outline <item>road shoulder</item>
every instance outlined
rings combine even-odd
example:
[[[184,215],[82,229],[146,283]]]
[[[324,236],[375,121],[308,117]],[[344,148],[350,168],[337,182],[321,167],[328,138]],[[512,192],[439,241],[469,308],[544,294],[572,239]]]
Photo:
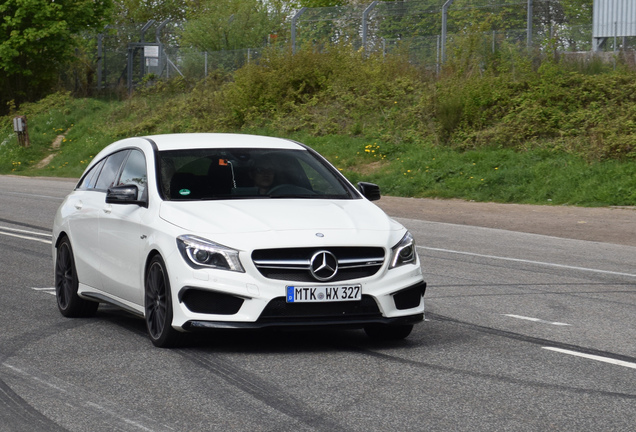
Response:
[[[636,207],[589,208],[566,206],[546,206],[471,202],[454,199],[449,200],[418,198],[405,198],[385,196],[375,203],[391,216],[397,217],[455,224],[477,226],[581,240],[636,246]]]

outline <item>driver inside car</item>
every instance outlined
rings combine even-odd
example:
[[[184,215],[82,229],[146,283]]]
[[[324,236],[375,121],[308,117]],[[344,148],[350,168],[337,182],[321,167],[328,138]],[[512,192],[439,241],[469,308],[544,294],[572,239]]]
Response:
[[[258,195],[266,195],[273,186],[276,174],[276,170],[273,158],[271,156],[265,155],[255,162],[250,171],[250,176],[254,182],[254,186],[258,189]]]

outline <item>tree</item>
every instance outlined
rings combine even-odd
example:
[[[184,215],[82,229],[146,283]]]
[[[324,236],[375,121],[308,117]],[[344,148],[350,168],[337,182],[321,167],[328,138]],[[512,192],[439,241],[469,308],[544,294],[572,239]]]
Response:
[[[114,0],[114,18],[117,25],[134,23],[139,24],[145,23],[152,19],[159,22],[169,19],[174,22],[183,21],[188,13],[193,9],[197,8],[201,1],[197,0]]]
[[[7,103],[12,100],[18,105],[22,102],[39,98],[51,90],[61,70],[73,57],[78,41],[76,36],[84,32],[98,30],[104,27],[107,15],[112,5],[111,0],[5,0],[0,6],[0,90],[0,114],[7,111]]]
[[[198,49],[202,51],[211,51],[232,50],[248,48],[257,48],[266,44],[269,34],[276,33],[283,28],[285,17],[289,10],[289,2],[280,1],[250,0],[202,0],[200,6],[189,11],[182,35],[182,45]]]

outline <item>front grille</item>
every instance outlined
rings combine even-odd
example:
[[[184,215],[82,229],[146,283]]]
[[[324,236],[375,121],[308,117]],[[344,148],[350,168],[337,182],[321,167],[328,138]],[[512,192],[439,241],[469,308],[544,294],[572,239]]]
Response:
[[[332,321],[336,320],[345,322],[348,321],[381,317],[381,313],[374,299],[367,295],[363,295],[360,301],[333,302],[315,303],[287,303],[285,297],[279,297],[271,300],[263,311],[258,321],[260,323],[271,321],[277,322],[292,321],[305,321],[309,322]]]
[[[368,277],[376,274],[383,265],[385,256],[384,249],[376,247],[327,247],[323,248],[304,248],[270,249],[255,250],[252,254],[252,260],[261,274],[265,277],[271,279],[298,282],[314,282],[318,279],[311,274],[311,259],[317,252],[328,251],[336,257],[338,264],[338,270],[334,277],[330,278],[327,282],[338,282]]]

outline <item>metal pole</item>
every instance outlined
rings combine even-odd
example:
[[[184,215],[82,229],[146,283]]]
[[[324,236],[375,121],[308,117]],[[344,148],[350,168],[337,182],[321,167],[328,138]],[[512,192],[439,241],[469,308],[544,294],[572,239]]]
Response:
[[[362,46],[366,54],[367,51],[367,42],[368,22],[368,17],[373,8],[378,4],[378,1],[373,1],[364,11],[362,15]]]
[[[296,54],[296,24],[298,19],[307,9],[307,7],[303,7],[295,14],[291,21],[291,28],[292,50],[292,54]]]
[[[442,24],[441,47],[441,59],[442,63],[445,62],[446,56],[446,47],[447,27],[448,9],[454,0],[447,0],[444,4],[442,8]]]
[[[163,63],[162,57],[164,54],[163,45],[161,44],[160,37],[161,32],[166,25],[170,22],[170,19],[167,19],[162,22],[158,26],[155,31],[155,41],[159,46],[159,56],[158,60],[159,68],[159,73],[161,76],[163,69],[162,67]],[[166,61],[166,70],[167,72],[168,66]],[[166,71],[166,73],[168,79],[168,74]]]
[[[615,20],[614,27],[614,54],[616,54],[617,50],[617,32],[618,34],[617,27],[617,23]]]
[[[97,89],[100,90],[102,89],[102,75],[103,61],[102,57],[103,53],[103,33],[99,33],[97,39],[98,43],[97,52]]]
[[[440,71],[440,48],[441,36],[437,34],[436,58],[436,74],[439,75]]]
[[[161,23],[159,25],[155,31],[155,39],[156,43],[160,43],[160,34],[163,29],[170,21],[170,19],[166,19]]]
[[[528,0],[527,7],[527,48],[531,48],[532,44],[532,40],[533,20],[533,0]]]
[[[134,50],[135,48],[129,46],[128,49],[127,73],[127,77],[128,93],[132,95],[133,85],[133,64]]]
[[[155,23],[155,20],[149,20],[143,27],[141,30],[140,38],[140,42],[144,43],[145,41],[145,33],[148,29],[149,27]],[[140,71],[140,75],[142,78],[145,74],[145,58],[143,54],[142,52],[140,64],[141,68]],[[143,53],[143,49],[142,47],[142,51]]]

